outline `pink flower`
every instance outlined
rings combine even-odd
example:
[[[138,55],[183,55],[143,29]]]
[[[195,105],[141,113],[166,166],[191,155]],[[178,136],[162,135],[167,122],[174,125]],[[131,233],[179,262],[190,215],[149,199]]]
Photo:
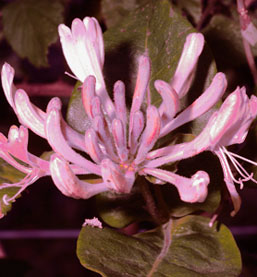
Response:
[[[155,150],[149,153],[147,158],[151,159],[146,165],[150,167],[157,167],[169,162],[174,162],[200,153],[204,151],[211,151],[219,157],[224,174],[224,180],[233,202],[234,210],[231,214],[232,216],[236,214],[240,208],[241,202],[240,197],[237,192],[234,183],[239,183],[242,189],[244,180],[245,181],[251,180],[257,184],[257,181],[253,179],[252,174],[249,174],[240,164],[236,159],[237,158],[251,163],[257,165],[256,163],[229,151],[224,147],[244,142],[251,124],[256,117],[257,113],[257,97],[253,96],[249,99],[245,92],[245,88],[238,88],[228,96],[218,111],[211,116],[205,128],[193,141],[172,146],[170,146]],[[234,177],[229,164],[228,159],[233,165],[241,177],[238,180]]]
[[[213,151],[220,158],[224,171],[225,181],[233,198],[232,191],[234,178],[228,165],[225,154],[233,161],[237,156],[226,151],[224,147],[236,143],[243,143],[249,127],[256,114],[256,101],[254,96],[249,100],[243,89],[239,89],[228,97],[218,112],[212,115],[204,130],[192,141],[155,150],[152,150],[158,139],[186,123],[193,120],[206,112],[218,102],[226,90],[227,82],[223,73],[217,73],[209,87],[186,109],[180,111],[180,100],[189,90],[199,56],[203,50],[204,38],[200,33],[193,33],[188,35],[175,73],[170,83],[159,80],[155,80],[155,88],[160,94],[163,100],[159,108],[152,106],[148,98],[146,111],[142,108],[142,104],[147,96],[150,76],[150,58],[146,55],[140,56],[138,60],[138,71],[136,84],[131,107],[128,114],[125,99],[125,87],[122,81],[117,81],[114,86],[114,101],[110,98],[107,92],[102,72],[104,60],[102,32],[97,21],[93,18],[86,18],[82,21],[76,18],[73,22],[71,30],[64,25],[59,25],[59,30],[63,51],[68,64],[76,78],[82,82],[82,101],[87,115],[90,120],[91,124],[83,135],[78,133],[67,125],[61,115],[61,103],[59,98],[54,98],[49,102],[46,112],[42,111],[31,103],[25,91],[16,89],[13,84],[14,71],[8,63],[3,66],[2,73],[2,83],[7,100],[14,110],[22,126],[18,129],[12,126],[7,140],[2,134],[1,151],[1,157],[27,175],[20,183],[8,186],[21,186],[21,191],[37,179],[50,174],[57,188],[65,195],[76,198],[88,198],[107,190],[119,193],[130,193],[137,175],[152,175],[157,179],[156,184],[170,183],[176,187],[182,201],[191,202],[204,202],[208,193],[209,175],[203,171],[199,171],[189,178],[158,168],[167,163],[188,158],[206,150]],[[46,139],[54,151],[49,161],[43,160],[34,156],[27,151],[27,143],[28,137],[27,128]],[[80,180],[78,175],[94,174],[98,176],[94,183],[90,183]],[[242,170],[244,178],[237,181],[241,184],[252,177]],[[84,151],[90,158],[86,158],[75,150]],[[13,157],[17,158],[26,163],[26,167],[19,163]],[[246,113],[250,108],[251,114]]]

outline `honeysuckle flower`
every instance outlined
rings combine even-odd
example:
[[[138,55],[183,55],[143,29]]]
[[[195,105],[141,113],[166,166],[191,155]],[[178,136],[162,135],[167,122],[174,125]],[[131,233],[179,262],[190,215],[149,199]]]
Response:
[[[238,88],[228,96],[218,111],[211,116],[206,126],[200,134],[195,139],[190,142],[170,146],[155,150],[149,153],[148,158],[152,160],[148,162],[147,166],[152,167],[161,166],[169,162],[174,162],[200,153],[204,151],[211,151],[217,155],[221,163],[224,175],[224,180],[233,202],[234,208],[231,214],[233,216],[240,210],[241,200],[233,183],[239,183],[242,189],[243,185],[243,182],[250,180],[257,183],[253,176],[244,169],[236,159],[237,158],[248,162],[257,165],[256,163],[229,151],[225,147],[235,144],[243,143],[247,135],[248,130],[252,122],[257,117],[257,97],[253,96],[249,99],[245,92],[245,88]],[[228,161],[228,158],[241,177],[237,179],[234,177]]]
[[[12,186],[20,185],[22,190],[40,177],[50,175],[57,188],[66,196],[85,199],[106,191],[112,191],[116,193],[130,193],[138,174],[155,176],[157,185],[168,183],[176,186],[181,200],[192,203],[205,201],[208,191],[209,177],[207,173],[200,170],[188,178],[160,168],[164,164],[194,156],[203,151],[213,151],[220,158],[229,191],[234,199],[233,191],[235,179],[230,169],[225,155],[238,166],[244,178],[237,180],[240,184],[252,177],[235,162],[237,155],[229,152],[224,148],[235,143],[243,143],[249,127],[256,114],[256,98],[248,99],[243,89],[239,89],[228,97],[218,112],[214,113],[204,129],[193,141],[152,150],[158,140],[180,126],[197,118],[206,112],[222,98],[228,84],[223,73],[217,73],[208,88],[189,106],[181,111],[180,100],[189,90],[199,57],[203,49],[204,39],[200,33],[188,34],[175,74],[169,83],[157,79],[154,84],[163,99],[159,107],[153,106],[148,96],[151,63],[147,54],[139,56],[137,78],[131,106],[128,114],[125,99],[125,87],[122,81],[118,81],[114,84],[113,101],[107,93],[102,71],[104,60],[102,32],[98,23],[94,18],[85,18],[82,22],[79,18],[73,21],[71,29],[62,24],[58,27],[64,55],[75,78],[82,82],[81,93],[84,108],[90,122],[89,126],[83,135],[70,128],[61,116],[61,100],[55,97],[49,102],[46,111],[42,111],[31,103],[25,91],[15,88],[13,84],[14,69],[6,63],[2,70],[2,84],[7,99],[22,124],[21,128],[11,127],[8,139],[1,135],[1,157],[18,169],[27,174],[23,180]],[[48,161],[36,157],[27,151],[28,135],[27,128],[46,139],[52,148],[53,153]],[[84,181],[79,176],[88,174],[95,175],[94,181]],[[142,108],[143,102],[147,104],[147,109]],[[247,110],[251,110],[251,115],[247,114]],[[25,166],[17,161],[25,162]]]

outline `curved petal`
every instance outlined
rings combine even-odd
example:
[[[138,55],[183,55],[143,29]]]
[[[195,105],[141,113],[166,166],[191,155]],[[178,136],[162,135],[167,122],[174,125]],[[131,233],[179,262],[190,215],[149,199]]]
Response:
[[[161,120],[159,115],[158,110],[155,106],[149,106],[147,110],[147,117],[146,126],[144,131],[141,137],[141,139],[137,155],[135,160],[135,164],[138,164],[142,162],[145,158],[148,152],[154,145],[159,137],[161,125]]]
[[[177,187],[181,200],[187,202],[191,203],[200,202],[204,202],[207,196],[208,192],[209,177],[207,173],[203,171],[199,171],[194,174],[191,178],[183,177],[176,174],[175,173],[160,169],[153,169],[145,168],[141,171],[145,174],[149,174],[159,179],[170,183]]]
[[[69,166],[68,162],[62,159],[56,155],[51,155],[50,168],[51,176],[56,186],[64,195],[78,199],[82,198],[83,199],[87,199],[97,194],[108,190],[104,183],[99,183],[93,184],[87,183],[78,179]]]
[[[136,85],[133,96],[132,104],[130,112],[129,125],[129,146],[131,146],[131,134],[133,126],[133,121],[135,112],[139,111],[141,106],[149,83],[150,73],[150,61],[148,56],[140,56],[139,59],[138,73],[137,76]]]
[[[200,33],[192,33],[187,36],[181,56],[177,67],[174,75],[170,83],[170,84],[175,90],[181,99],[187,92],[192,82],[193,74],[195,70],[198,59],[203,49],[204,43],[204,36]]]
[[[15,72],[13,68],[7,63],[4,63],[3,68],[2,66],[1,76],[2,86],[7,100],[12,108],[15,110],[14,101],[13,102],[14,94],[16,90],[13,84],[13,81]]]
[[[86,169],[90,172],[101,176],[101,172],[100,167],[93,163],[89,161],[73,150],[68,144],[63,135],[61,128],[61,123],[60,121],[61,117],[60,112],[58,109],[54,108],[49,111],[48,110],[47,118],[45,124],[45,131],[47,139],[49,143],[54,150],[54,151],[58,153],[65,158],[65,159]]]
[[[223,95],[226,89],[227,85],[227,81],[225,75],[222,73],[217,73],[213,79],[209,87],[189,106],[183,111],[174,119],[162,128],[161,132],[161,136],[165,135],[184,124],[193,120],[205,113],[219,101]]]
[[[15,96],[14,100],[18,118],[23,125],[24,125],[33,131],[33,132],[42,137],[45,138],[44,125],[44,120],[40,115],[38,112],[31,103],[27,94],[24,90],[20,89],[18,89],[15,94]]]
[[[177,94],[175,90],[167,83],[161,80],[157,80],[153,83],[156,89],[160,94],[163,100],[163,101],[159,109],[160,116],[162,117],[162,126],[164,123],[164,121],[168,121],[172,120],[179,109],[179,99]]]

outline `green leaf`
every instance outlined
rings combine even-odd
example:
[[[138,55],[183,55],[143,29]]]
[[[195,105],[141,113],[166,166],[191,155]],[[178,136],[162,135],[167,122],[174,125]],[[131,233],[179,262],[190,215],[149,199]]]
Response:
[[[175,71],[186,37],[189,33],[194,31],[190,24],[180,15],[174,11],[168,0],[155,1],[151,0],[142,8],[140,8],[132,12],[117,26],[106,31],[104,35],[106,52],[105,73],[107,86],[111,91],[114,81],[121,80],[125,82],[127,90],[127,96],[131,98],[134,90],[138,64],[138,56],[147,52],[151,61],[151,77],[150,86],[152,103],[156,105],[160,104],[161,99],[159,95],[155,90],[152,83],[157,79],[169,81]]]
[[[147,213],[143,208],[144,204],[144,200],[140,192],[136,188],[135,184],[132,191],[130,194],[117,194],[109,192],[100,194],[96,196],[96,204],[98,213],[102,220],[110,226],[116,228],[123,228],[130,224],[134,222],[146,220],[150,220],[150,216]]]
[[[81,94],[81,83],[78,81],[75,86],[72,92],[72,95],[69,101],[66,118],[69,125],[74,129],[79,132],[83,133],[89,126],[90,128],[90,120],[87,115],[84,108],[82,101]]]
[[[24,174],[5,162],[4,160],[0,159],[0,217],[6,214],[11,208],[11,204],[7,205],[4,203],[3,199],[4,195],[7,195],[9,199],[10,198],[14,196],[18,191],[19,187],[15,186],[7,188],[1,188],[3,185],[3,183],[15,183],[19,181],[24,178]]]
[[[144,4],[149,0],[122,0],[118,1],[114,0],[103,0],[101,3],[101,9],[105,22],[108,28],[115,26],[120,21],[131,11],[139,7],[143,4]]]
[[[208,225],[209,219],[199,216],[189,216],[174,222],[170,221],[159,228],[133,236],[128,236],[106,227],[102,229],[86,226],[81,231],[77,245],[77,254],[82,265],[89,269],[99,273],[103,276],[114,277],[154,276],[159,277],[180,277],[218,277],[222,276],[231,277],[235,277],[239,275],[241,270],[241,260],[240,253],[230,231],[223,224],[218,227],[216,223],[211,229]]]
[[[49,46],[56,41],[58,37],[57,28],[59,24],[63,22],[63,6],[60,1],[54,0],[20,0],[9,3],[2,9],[3,17],[3,24],[5,36],[16,53],[22,58],[28,58],[31,63],[37,67],[48,66],[47,55]]]
[[[235,6],[231,6],[231,14],[230,16],[219,14],[215,15],[211,20],[209,24],[203,30],[205,37],[213,52],[218,67],[221,71],[238,66],[243,64],[247,64],[243,45],[242,40],[240,28],[240,22],[238,14]],[[251,16],[253,20],[254,25],[257,26],[257,20],[256,13]],[[251,48],[255,57],[257,55],[257,46]]]
[[[176,6],[185,14],[190,22],[195,26],[196,26],[200,19],[202,14],[201,0],[179,0],[175,1]]]

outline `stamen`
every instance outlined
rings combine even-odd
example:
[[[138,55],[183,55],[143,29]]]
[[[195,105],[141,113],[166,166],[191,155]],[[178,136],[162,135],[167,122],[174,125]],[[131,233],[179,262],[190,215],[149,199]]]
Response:
[[[223,150],[229,158],[232,163],[236,169],[237,171],[244,179],[239,178],[240,185],[240,189],[243,189],[243,182],[249,181],[250,180],[254,182],[255,183],[257,183],[257,182],[253,177],[253,173],[248,173],[243,166],[232,156],[237,156],[243,158],[244,161],[244,158],[238,155],[231,155],[235,153],[230,152],[224,147],[223,146]]]
[[[237,191],[233,182],[233,181],[240,184],[240,181],[235,180],[232,173],[229,165],[225,155],[222,149],[220,147],[219,151],[215,151],[215,153],[218,157],[220,161],[223,171],[224,176],[224,180],[226,184],[227,189],[231,197],[233,204],[234,209],[231,213],[231,216],[235,216],[235,215],[239,210],[241,206],[241,199]]]
[[[64,74],[78,81],[80,80],[74,75],[66,71],[65,70]]]
[[[256,166],[257,166],[257,163],[251,160],[246,158],[234,153],[227,150],[228,153],[233,156],[247,162],[252,164]]]

